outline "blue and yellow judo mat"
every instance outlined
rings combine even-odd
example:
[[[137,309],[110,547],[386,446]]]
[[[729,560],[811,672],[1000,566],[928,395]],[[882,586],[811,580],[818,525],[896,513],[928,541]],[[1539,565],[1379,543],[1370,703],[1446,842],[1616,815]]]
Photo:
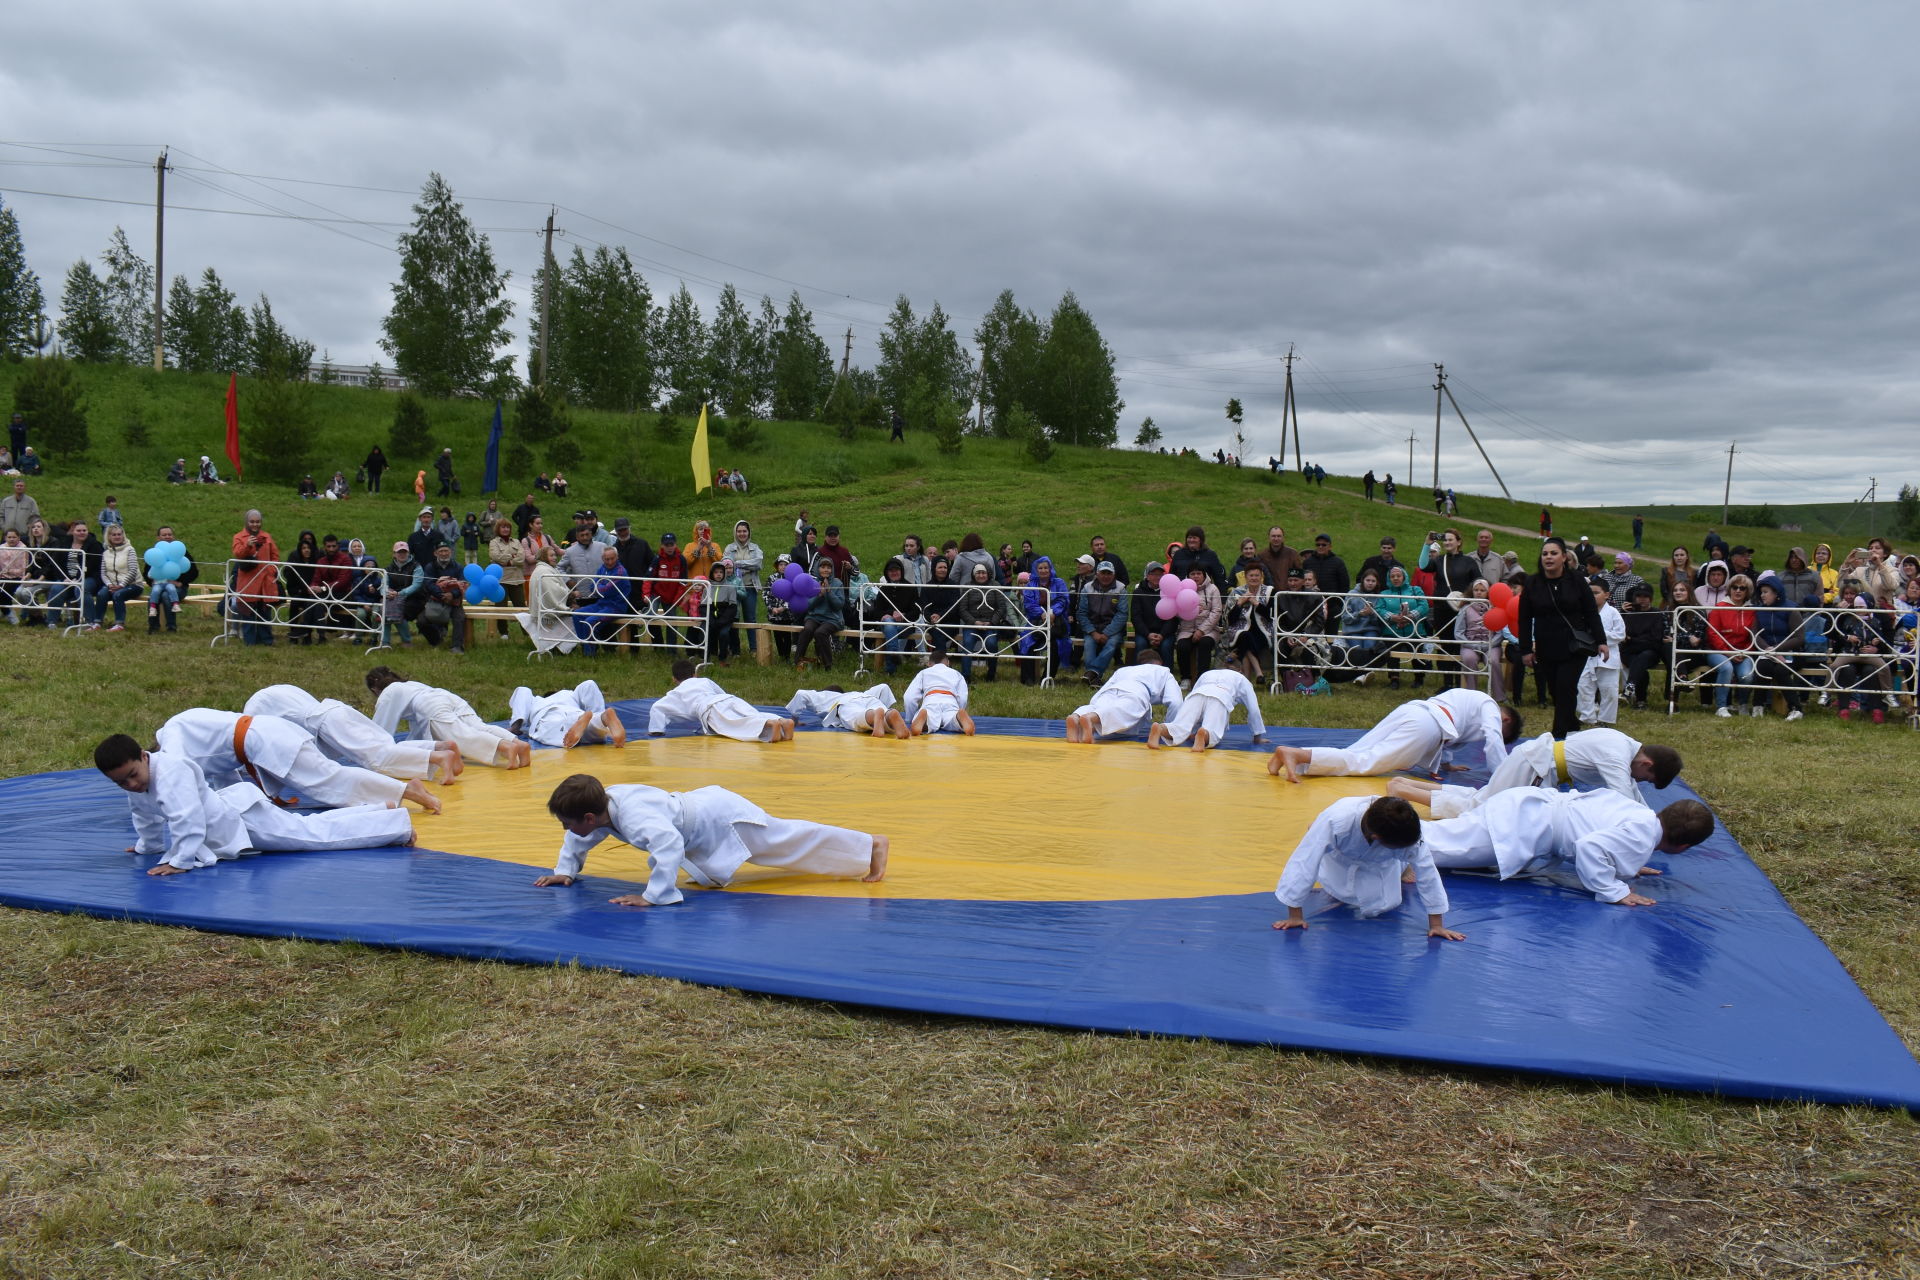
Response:
[[[771,746],[696,737],[644,738],[645,702],[619,704],[634,741],[626,747],[537,752],[529,771],[470,770],[443,794],[446,813],[416,819],[420,848],[256,856],[171,878],[144,875],[151,858],[134,858],[124,796],[92,770],[0,780],[9,829],[0,860],[0,903],[241,934],[353,941],[470,958],[601,967],[760,992],[934,1013],[1380,1055],[1751,1097],[1920,1107],[1920,1066],[1835,959],[1724,829],[1686,855],[1653,858],[1666,873],[1644,890],[1658,906],[1625,909],[1552,885],[1449,874],[1450,925],[1468,935],[1461,944],[1427,939],[1417,906],[1368,921],[1326,901],[1309,906],[1310,930],[1276,933],[1273,885],[1297,837],[1332,798],[1383,792],[1384,779],[1273,780],[1240,725],[1214,753],[1065,744],[1058,722],[982,719],[977,739],[943,735],[905,743],[823,731]],[[606,901],[645,880],[645,854],[609,840],[594,851],[584,880],[569,889],[535,889],[562,836],[543,808],[552,784],[573,771],[680,790],[717,783],[777,814],[889,834],[890,874],[875,885],[745,869],[734,885],[666,908],[619,908]],[[1338,746],[1357,734],[1281,727],[1269,741]],[[1693,795],[1678,783],[1654,803]]]

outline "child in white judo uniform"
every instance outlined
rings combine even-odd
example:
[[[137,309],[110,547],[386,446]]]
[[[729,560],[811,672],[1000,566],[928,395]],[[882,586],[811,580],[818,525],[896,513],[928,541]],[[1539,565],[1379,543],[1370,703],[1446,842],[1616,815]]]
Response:
[[[822,728],[870,734],[876,736],[888,734],[903,740],[910,736],[905,718],[895,709],[896,701],[891,686],[877,684],[865,690],[848,692],[837,685],[818,690],[798,690],[785,707],[792,714],[811,713],[820,718]]]
[[[414,834],[410,818],[402,808],[362,804],[305,815],[280,810],[260,788],[245,782],[214,791],[194,760],[161,750],[146,752],[132,737],[118,733],[98,744],[94,756],[96,767],[127,794],[137,839],[129,853],[162,855],[148,875],[165,876],[193,870],[256,851],[323,851],[413,844]]]
[[[605,742],[617,748],[624,747],[627,735],[617,713],[607,705],[597,682],[588,679],[571,689],[561,689],[544,696],[536,696],[528,686],[517,687],[510,696],[511,728],[543,746],[569,749],[587,743]]]
[[[531,747],[506,728],[486,723],[466,701],[449,691],[411,680],[386,666],[378,666],[367,672],[366,685],[375,698],[373,721],[388,734],[396,733],[405,722],[411,739],[452,742],[464,760],[472,763],[514,769],[531,764]]]
[[[1143,648],[1134,664],[1117,668],[1085,704],[1066,717],[1066,741],[1092,744],[1097,737],[1124,735],[1152,722],[1154,704],[1163,705],[1169,720],[1181,710],[1184,697],[1175,678],[1157,649]],[[1152,726],[1150,733],[1158,732],[1160,726]]]
[[[661,737],[672,723],[693,723],[703,735],[730,737],[742,741],[778,742],[792,739],[795,723],[790,719],[758,710],[744,700],[723,690],[714,680],[694,675],[698,667],[683,658],[672,665],[673,687],[654,702],[649,712],[648,735]]]
[[[1293,852],[1276,886],[1276,897],[1288,910],[1287,918],[1273,923],[1277,930],[1308,928],[1303,908],[1316,882],[1335,900],[1348,905],[1363,919],[1400,907],[1409,871],[1428,916],[1427,936],[1460,941],[1466,935],[1444,928],[1443,918],[1450,904],[1436,867],[1423,841],[1420,820],[1406,801],[1390,797],[1348,797],[1337,800],[1318,815]]]
[[[1677,750],[1661,745],[1644,745],[1615,729],[1600,728],[1575,732],[1556,742],[1549,733],[1516,745],[1483,788],[1444,785],[1424,779],[1398,777],[1389,780],[1388,793],[1428,807],[1433,819],[1457,817],[1502,792],[1518,787],[1575,787],[1609,789],[1636,803],[1646,804],[1638,783],[1649,782],[1664,790],[1679,774],[1683,763]]]
[[[811,874],[877,882],[885,876],[889,838],[805,821],[775,818],[739,795],[713,785],[680,794],[634,783],[606,787],[592,775],[574,774],[556,786],[547,807],[567,832],[552,874],[536,878],[537,887],[570,886],[581,874],[588,852],[609,835],[647,852],[650,873],[644,892],[611,898],[613,904],[632,906],[667,905],[683,901],[677,878],[682,870],[699,887],[725,887],[745,862]]]
[[[1151,749],[1166,745],[1177,746],[1192,736],[1194,751],[1207,751],[1225,735],[1234,705],[1244,706],[1253,742],[1265,741],[1265,727],[1254,686],[1242,673],[1228,668],[1208,670],[1195,680],[1182,707],[1172,709],[1166,722],[1150,729],[1147,744]]]
[[[1506,746],[1518,738],[1523,721],[1519,712],[1476,690],[1449,689],[1432,697],[1398,706],[1360,739],[1346,748],[1278,747],[1268,763],[1268,773],[1296,782],[1303,776],[1381,775],[1406,770],[1435,774],[1445,752],[1452,747],[1477,742],[1482,746],[1488,769],[1497,769],[1506,757]]]
[[[244,781],[253,784],[271,798],[290,794],[316,805],[333,808],[364,804],[396,805],[409,800],[436,814],[442,806],[419,779],[401,780],[327,758],[312,735],[295,723],[272,716],[255,716],[204,708],[191,708],[170,718],[156,732],[156,744],[161,751],[195,761],[211,784],[219,788]]]
[[[1600,652],[1589,657],[1578,680],[1576,703],[1578,717],[1583,726],[1611,725],[1617,722],[1621,673],[1623,665],[1621,646],[1626,634],[1624,618],[1618,609],[1609,602],[1607,585],[1603,582],[1596,581],[1590,584],[1598,605],[1603,641]]]
[[[1423,824],[1423,836],[1435,865],[1445,869],[1492,869],[1503,879],[1526,876],[1579,885],[1603,902],[1634,906],[1653,905],[1654,900],[1633,892],[1628,882],[1637,876],[1660,873],[1645,864],[1654,853],[1678,854],[1708,838],[1714,829],[1711,813],[1698,801],[1678,800],[1657,813],[1612,791],[1564,793],[1537,788],[1517,788],[1503,792],[1462,816]]]
[[[297,685],[279,684],[264,687],[249,698],[243,709],[247,715],[274,716],[292,722],[312,735],[324,754],[341,763],[365,768],[399,779],[422,779],[450,781],[464,769],[457,747],[450,742],[398,741],[356,708],[334,699],[318,699]]]
[[[976,725],[967,710],[969,687],[966,678],[948,664],[945,645],[936,641],[930,648],[928,665],[915,675],[903,696],[902,715],[907,721],[910,736],[930,734],[946,730],[954,730],[968,736],[975,735]]]

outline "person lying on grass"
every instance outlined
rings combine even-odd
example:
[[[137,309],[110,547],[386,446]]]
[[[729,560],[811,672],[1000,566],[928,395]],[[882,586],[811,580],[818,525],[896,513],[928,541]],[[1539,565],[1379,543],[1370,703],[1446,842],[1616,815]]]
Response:
[[[552,873],[534,880],[537,887],[570,886],[580,876],[588,853],[605,838],[613,836],[648,854],[649,876],[645,890],[609,899],[615,905],[642,907],[678,903],[684,898],[677,882],[683,868],[694,885],[710,888],[725,887],[745,862],[808,874],[878,882],[885,876],[889,838],[806,821],[773,817],[741,796],[714,785],[679,794],[640,784],[605,786],[593,775],[575,774],[562,781],[551,794],[547,808],[567,832]]]

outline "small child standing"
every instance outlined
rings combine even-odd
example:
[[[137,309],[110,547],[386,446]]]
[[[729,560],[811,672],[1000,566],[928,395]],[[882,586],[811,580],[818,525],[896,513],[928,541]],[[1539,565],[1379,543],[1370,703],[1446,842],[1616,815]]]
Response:
[[[477,556],[480,540],[480,528],[476,512],[466,513],[464,522],[460,530],[466,564],[477,564]]]
[[[1602,632],[1602,651],[1590,657],[1582,671],[1577,688],[1577,714],[1583,726],[1612,725],[1617,722],[1622,661],[1622,644],[1626,635],[1625,621],[1619,610],[1609,603],[1609,591],[1605,582],[1595,581],[1590,584],[1599,610]]]
[[[739,615],[739,586],[731,560],[722,559],[711,566],[708,574],[711,583],[712,601],[711,625],[712,631],[710,650],[713,661],[721,663],[740,652],[735,625]]]
[[[679,794],[633,783],[606,787],[593,775],[577,774],[564,779],[551,794],[547,808],[567,832],[552,873],[535,879],[536,887],[570,886],[580,875],[588,852],[610,835],[648,853],[649,874],[645,891],[609,899],[615,905],[643,907],[679,903],[684,897],[676,881],[682,868],[697,886],[724,888],[745,862],[789,871],[877,882],[885,877],[889,838],[811,822],[773,817],[741,796],[714,785]]]

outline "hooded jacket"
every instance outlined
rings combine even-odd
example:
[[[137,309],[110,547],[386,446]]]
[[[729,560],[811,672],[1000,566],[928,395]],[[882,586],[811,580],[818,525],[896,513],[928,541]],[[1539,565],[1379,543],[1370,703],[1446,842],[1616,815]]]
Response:
[[[1063,618],[1067,615],[1069,595],[1066,584],[1058,575],[1049,557],[1038,556],[1033,559],[1031,573],[1035,576],[1021,593],[1021,609],[1030,622],[1040,622],[1050,615]],[[1049,573],[1048,583],[1043,588],[1037,581],[1038,567],[1043,564],[1047,565]]]
[[[1809,561],[1809,568],[1818,576],[1820,584],[1820,603],[1831,606],[1837,600],[1840,581],[1839,571],[1833,560],[1831,544],[1821,543],[1816,545],[1815,552],[1816,558],[1821,551],[1828,553],[1825,563],[1819,564]]]
[[[1803,567],[1799,569],[1784,568],[1775,575],[1779,582],[1785,605],[1797,607],[1810,607],[1818,604],[1823,591],[1820,574],[1812,568],[1803,548],[1795,546],[1789,550],[1788,566],[1797,556]]]
[[[1703,608],[1710,609],[1723,603],[1726,598],[1726,585],[1732,575],[1725,561],[1714,558],[1702,568],[1698,585],[1694,592],[1694,603]],[[1717,585],[1712,582],[1711,575],[1715,569],[1721,570],[1721,578]]]
[[[1384,620],[1387,634],[1397,638],[1406,638],[1421,635],[1429,612],[1429,606],[1425,595],[1418,586],[1406,582],[1397,587],[1391,584],[1382,588],[1375,605]],[[1395,621],[1396,615],[1404,615],[1405,621]]]

